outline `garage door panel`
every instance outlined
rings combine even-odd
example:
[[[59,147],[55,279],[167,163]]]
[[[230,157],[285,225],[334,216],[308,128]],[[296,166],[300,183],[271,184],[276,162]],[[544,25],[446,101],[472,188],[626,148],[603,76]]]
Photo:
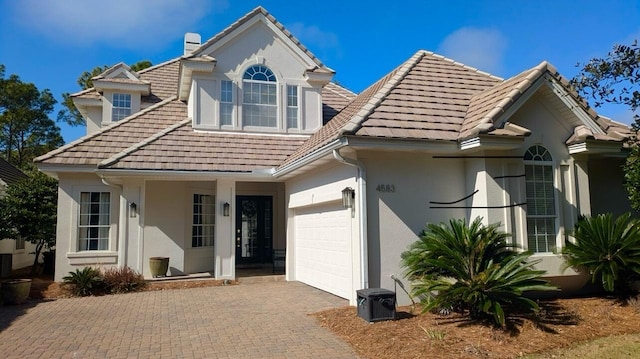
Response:
[[[345,210],[339,203],[317,206],[296,210],[295,221],[295,233],[296,279],[300,281],[342,297],[349,298],[352,290],[351,285],[352,266],[351,261],[351,218],[349,210]]]

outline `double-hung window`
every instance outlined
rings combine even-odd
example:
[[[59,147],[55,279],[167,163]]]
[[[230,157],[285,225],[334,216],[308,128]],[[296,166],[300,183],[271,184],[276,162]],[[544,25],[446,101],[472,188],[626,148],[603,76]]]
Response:
[[[298,107],[299,109],[298,100],[298,86],[287,85],[287,105],[286,110],[287,128],[298,128]]]
[[[202,247],[209,247],[214,246],[215,230],[215,201],[214,196],[205,194],[193,194],[193,211],[192,234],[191,239],[193,248]]]
[[[233,85],[232,81],[222,80],[221,82],[220,105],[220,125],[224,125],[231,126],[233,123]]]
[[[124,118],[129,116],[131,113],[131,94],[115,93],[113,94],[112,109],[112,121],[118,121]]]
[[[552,157],[545,147],[537,145],[529,148],[524,156],[527,209],[527,227],[528,249],[534,252],[553,252],[556,248],[556,211],[555,192]]]
[[[243,126],[277,127],[277,81],[275,76],[270,69],[262,65],[255,65],[248,68],[243,75],[243,101],[242,112]]]
[[[107,250],[109,241],[110,231],[110,192],[80,192],[80,200],[78,229],[79,235],[79,245],[78,247],[80,251],[97,250]]]

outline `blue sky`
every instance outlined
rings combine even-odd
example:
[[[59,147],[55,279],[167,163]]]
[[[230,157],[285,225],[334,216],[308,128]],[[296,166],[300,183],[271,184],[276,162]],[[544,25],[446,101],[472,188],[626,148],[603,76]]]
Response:
[[[40,89],[49,88],[60,102],[62,92],[78,92],[77,79],[81,73],[98,65],[112,65],[121,61],[130,64],[144,59],[156,64],[182,55],[184,32],[199,32],[205,41],[260,4],[282,23],[327,65],[336,71],[336,81],[358,93],[421,49],[433,51],[506,79],[547,59],[568,79],[577,72],[576,64],[607,53],[615,43],[629,43],[640,37],[640,1],[566,1],[562,0],[460,1],[400,1],[390,2],[366,1],[296,1],[156,0],[152,1],[122,0],[99,1],[93,0],[0,0],[0,63],[5,64],[7,74],[18,74],[23,81],[35,83]],[[626,124],[631,122],[632,114],[622,107],[609,106],[598,111]],[[66,143],[84,135],[85,127],[73,128],[60,124]]]

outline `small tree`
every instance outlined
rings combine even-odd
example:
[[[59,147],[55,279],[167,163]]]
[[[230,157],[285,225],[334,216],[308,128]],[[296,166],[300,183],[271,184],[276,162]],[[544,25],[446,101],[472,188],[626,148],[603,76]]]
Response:
[[[418,241],[414,242],[401,256],[406,275],[412,282],[412,293],[421,300],[425,311],[434,309],[453,310],[469,315],[474,320],[491,319],[497,325],[504,327],[508,310],[538,311],[538,305],[532,300],[524,296],[524,291],[539,291],[556,289],[540,278],[544,271],[534,270],[533,266],[538,262],[529,262],[529,252],[518,253],[513,246],[506,241],[509,235],[499,231],[497,223],[484,227],[480,217],[467,226],[466,221],[453,219],[447,224],[428,224]]]
[[[6,196],[0,200],[0,238],[20,238],[35,244],[35,256],[32,268],[32,275],[37,267],[40,254],[43,249],[51,249],[55,244],[57,214],[57,181],[40,172],[35,171],[28,178],[12,184],[7,187]]]
[[[575,243],[567,242],[563,251],[568,266],[576,268],[586,268],[592,276],[592,282],[600,281],[604,289],[609,292],[617,291],[621,295],[628,293],[629,280],[640,275],[640,222],[627,213],[615,219],[611,214],[603,214],[592,217],[586,217],[579,220],[575,227],[573,235],[577,239]]]

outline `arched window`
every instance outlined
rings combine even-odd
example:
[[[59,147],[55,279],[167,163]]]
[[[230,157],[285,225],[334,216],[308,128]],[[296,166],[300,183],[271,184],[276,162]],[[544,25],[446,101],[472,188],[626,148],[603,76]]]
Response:
[[[526,189],[527,211],[527,227],[528,249],[534,252],[553,252],[556,247],[556,212],[555,193],[552,157],[546,148],[536,145],[529,148],[524,155]]]
[[[277,127],[277,81],[275,76],[270,69],[262,65],[253,65],[246,70],[243,76],[243,126]]]

